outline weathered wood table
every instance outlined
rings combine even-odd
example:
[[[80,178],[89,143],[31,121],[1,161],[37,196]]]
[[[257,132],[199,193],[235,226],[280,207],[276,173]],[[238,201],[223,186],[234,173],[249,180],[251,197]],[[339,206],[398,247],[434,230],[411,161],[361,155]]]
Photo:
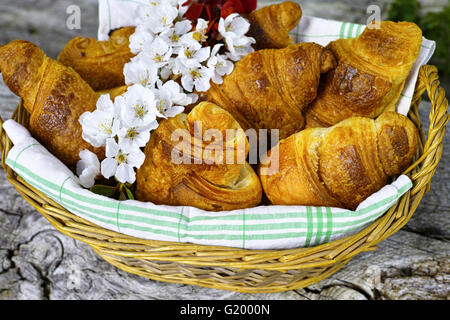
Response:
[[[0,169],[0,299],[226,299],[450,299],[450,134],[447,134],[442,158],[431,184],[431,191],[426,195],[409,223],[401,230],[381,243],[376,251],[363,253],[357,256],[341,270],[327,279],[304,289],[272,294],[245,294],[185,285],[159,282],[126,273],[110,265],[95,254],[89,246],[59,233],[15,191],[6,179],[4,171]],[[69,30],[65,29],[66,9],[72,2],[64,0],[19,1],[5,0],[0,6],[0,45],[17,38],[30,40],[41,46],[50,56],[55,57],[58,52],[71,37],[79,35],[96,36],[96,1],[79,1],[82,12],[82,30]],[[10,117],[19,100],[0,80],[0,115],[4,120]],[[421,108],[421,118],[426,128],[430,103],[423,102]],[[325,8],[324,1],[319,1],[319,5]],[[312,8],[310,1],[304,1]]]

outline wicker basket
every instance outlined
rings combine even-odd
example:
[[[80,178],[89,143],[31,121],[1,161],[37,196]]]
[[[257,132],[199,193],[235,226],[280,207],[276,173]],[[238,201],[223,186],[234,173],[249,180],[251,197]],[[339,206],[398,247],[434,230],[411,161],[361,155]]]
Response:
[[[21,195],[58,230],[68,236],[89,244],[100,256],[113,265],[125,271],[155,280],[188,284],[251,293],[277,292],[301,288],[317,282],[331,275],[341,268],[360,252],[375,250],[377,244],[397,231],[407,223],[419,204],[423,196],[429,189],[431,180],[442,154],[444,133],[450,116],[447,112],[448,104],[444,91],[440,86],[436,66],[425,65],[420,70],[410,111],[408,115],[420,132],[419,146],[414,163],[405,172],[412,180],[413,186],[388,212],[358,234],[315,247],[284,250],[248,250],[216,246],[208,246],[183,243],[143,240],[107,230],[82,219],[74,215],[28,184],[9,167],[5,165],[6,156],[12,146],[12,142],[1,128],[2,121],[0,118],[0,147],[2,155],[2,164],[7,173],[8,179]],[[419,117],[418,110],[422,94],[426,89],[432,105],[429,117],[431,121],[426,140]],[[28,114],[21,102],[13,115],[14,119],[26,127],[28,124]]]

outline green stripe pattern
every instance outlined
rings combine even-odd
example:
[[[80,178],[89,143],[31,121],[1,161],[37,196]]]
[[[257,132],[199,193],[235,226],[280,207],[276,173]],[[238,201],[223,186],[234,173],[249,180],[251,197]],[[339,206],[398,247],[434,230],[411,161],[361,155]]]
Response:
[[[262,206],[254,208],[224,212],[209,212],[190,207],[179,207],[161,206],[131,200],[119,201],[94,194],[79,185],[75,176],[64,166],[60,163],[51,167],[48,166],[59,161],[38,143],[29,143],[22,145],[18,144],[11,149],[6,160],[7,165],[14,169],[23,179],[74,214],[107,229],[142,238],[157,240],[183,242],[212,245],[222,245],[252,249],[274,249],[315,246],[339,238],[362,229],[380,216],[401,197],[412,185],[407,177],[399,187],[390,189],[384,196],[356,211],[333,208],[302,206]]]
[[[341,22],[310,17],[302,17],[302,19],[297,27],[293,29],[290,33],[296,43],[307,42],[315,42],[324,46],[333,40],[340,39],[353,38],[359,36],[362,32],[364,28],[364,25],[347,22]]]

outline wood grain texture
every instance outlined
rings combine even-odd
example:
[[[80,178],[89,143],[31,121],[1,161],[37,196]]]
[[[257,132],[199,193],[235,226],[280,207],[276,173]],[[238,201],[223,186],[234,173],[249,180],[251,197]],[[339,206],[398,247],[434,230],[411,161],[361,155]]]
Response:
[[[173,284],[154,281],[126,273],[112,266],[97,256],[89,246],[60,234],[16,192],[7,180],[4,171],[0,169],[0,299],[200,299],[291,299],[295,300],[314,299],[448,299],[450,295],[450,196],[450,136],[446,134],[442,158],[431,183],[431,190],[426,194],[413,217],[403,229],[381,243],[376,251],[363,253],[355,257],[343,268],[329,278],[309,287],[300,290],[269,294],[245,294],[178,284]],[[70,0],[5,0],[0,3],[0,45],[18,38],[30,40],[41,46],[48,55],[54,58],[69,39],[79,35],[95,37],[97,26],[97,1],[87,0],[77,1],[82,11],[82,30],[71,30],[65,28],[65,8],[74,2]],[[364,23],[367,16],[365,10],[371,1],[362,0],[358,1],[305,0],[301,2],[304,14]],[[19,100],[0,80],[0,116],[4,119],[9,119]],[[428,123],[429,103],[422,103],[420,115],[426,129]],[[438,0],[434,0],[431,10],[444,6]],[[383,13],[390,0],[379,1]],[[260,6],[273,1],[259,0]]]

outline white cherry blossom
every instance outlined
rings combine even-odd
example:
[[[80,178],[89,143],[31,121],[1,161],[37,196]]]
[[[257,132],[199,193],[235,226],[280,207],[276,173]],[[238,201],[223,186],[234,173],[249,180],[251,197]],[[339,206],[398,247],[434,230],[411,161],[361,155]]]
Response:
[[[202,62],[206,61],[209,57],[210,55],[211,49],[208,45],[208,47],[204,47],[198,46],[194,43],[190,43],[186,45],[183,45],[179,53],[177,58],[183,60],[189,60],[198,62]]]
[[[227,53],[227,57],[236,62],[240,60],[244,57],[250,53],[254,52],[254,50],[252,46],[252,44],[256,43],[255,39],[251,37],[245,37],[245,36],[235,40],[234,39],[231,46],[227,45],[229,52]]]
[[[227,59],[225,55],[218,54],[219,51],[223,44],[217,44],[212,48],[211,56],[207,63],[207,67],[215,71],[212,75],[212,81],[217,84],[223,84],[223,76],[230,74],[233,71],[234,65],[232,62]]]
[[[206,34],[208,29],[208,21],[207,21],[203,19],[199,18],[196,25],[195,30],[192,35],[193,39],[201,43],[206,41],[208,37]]]
[[[144,87],[139,84],[135,84],[127,89],[127,92],[120,96],[116,97],[117,104],[120,105],[120,117],[123,127],[130,127],[145,128],[155,121],[156,117],[160,117],[164,116],[157,111],[156,106],[155,96],[152,90]]]
[[[109,94],[101,95],[97,102],[97,109],[92,112],[85,112],[78,118],[82,128],[82,138],[93,146],[95,147],[99,147],[103,146],[108,138],[115,136],[119,128],[119,123],[115,118],[117,113],[115,104],[111,100]]]
[[[88,188],[92,187],[95,183],[95,179],[100,173],[100,163],[96,154],[86,149],[79,152],[80,159],[77,164],[76,172],[79,177],[79,181],[83,187]]]
[[[218,30],[222,37],[227,41],[228,39],[233,40],[238,39],[246,34],[249,30],[250,24],[247,19],[244,18],[237,13],[233,13],[225,18],[220,18],[218,26]]]
[[[166,117],[173,117],[180,113],[184,111],[184,106],[188,105],[194,102],[197,98],[188,95],[183,92],[183,88],[179,84],[172,80],[169,80],[163,84],[160,81],[158,84],[158,89],[154,90],[157,101],[156,106],[159,112]]]
[[[156,65],[157,68],[161,67],[167,63],[172,55],[173,49],[162,37],[158,36],[152,41],[144,44],[142,56],[142,60],[148,60]]]
[[[173,53],[176,54],[178,53],[178,48],[182,46],[182,40],[181,42],[182,37],[186,34],[192,29],[192,25],[191,21],[187,20],[183,20],[183,21],[176,22],[173,28],[168,29],[162,33],[161,33],[160,37],[170,46],[173,47]]]
[[[129,62],[125,64],[124,68],[124,72],[125,82],[127,85],[134,84],[140,84],[145,87],[153,87],[158,78],[158,68],[150,59],[146,59],[140,55],[136,57]]]
[[[182,87],[189,92],[192,92],[195,86],[195,90],[199,92],[205,92],[209,90],[210,86],[210,82],[212,75],[212,71],[211,69],[201,65],[199,66],[194,65],[192,66],[188,66],[184,71],[183,69],[183,74],[181,78]]]
[[[164,2],[157,3],[156,2],[154,6],[150,6],[144,13],[143,11],[144,16],[143,18],[145,26],[150,29],[154,33],[158,33],[162,32],[171,27],[174,21],[178,16],[178,9],[171,4],[163,1]]]
[[[126,151],[131,151],[136,150],[146,145],[150,138],[150,131],[156,129],[158,126],[158,122],[155,120],[145,127],[124,127],[119,130],[117,135],[118,137],[118,142],[122,149]]]
[[[109,178],[115,176],[120,183],[134,183],[136,179],[136,174],[134,168],[139,168],[143,163],[145,159],[145,154],[138,148],[134,150],[125,150],[113,139],[108,139],[106,143],[106,158],[101,163],[101,173],[105,178]]]
[[[154,34],[150,31],[146,30],[141,26],[137,26],[134,33],[129,37],[129,47],[131,52],[135,54],[141,53],[143,49],[146,44],[153,41],[154,37]]]

